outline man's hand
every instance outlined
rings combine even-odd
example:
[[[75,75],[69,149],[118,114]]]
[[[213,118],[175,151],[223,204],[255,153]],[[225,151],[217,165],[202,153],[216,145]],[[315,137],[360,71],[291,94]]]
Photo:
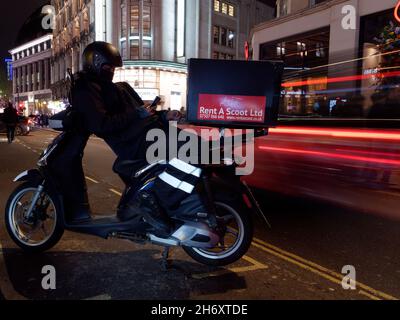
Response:
[[[166,116],[167,121],[178,121],[182,118],[182,114],[178,111],[169,111]]]

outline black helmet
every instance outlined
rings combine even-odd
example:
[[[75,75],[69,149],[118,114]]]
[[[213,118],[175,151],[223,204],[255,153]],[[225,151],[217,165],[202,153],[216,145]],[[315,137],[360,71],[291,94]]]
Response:
[[[93,42],[87,46],[83,53],[83,69],[87,72],[94,74],[106,80],[112,80],[114,73],[111,74],[101,68],[105,65],[109,65],[113,67],[122,67],[123,65],[122,58],[117,48],[116,48],[111,44],[104,42]]]

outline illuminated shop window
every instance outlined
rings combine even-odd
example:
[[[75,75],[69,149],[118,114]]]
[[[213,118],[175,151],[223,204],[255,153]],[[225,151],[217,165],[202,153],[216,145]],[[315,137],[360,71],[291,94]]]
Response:
[[[158,84],[157,79],[158,79],[156,70],[147,70],[147,69],[143,71],[143,87],[146,88],[154,88],[158,87]]]
[[[278,57],[283,56],[286,54],[286,49],[285,45],[286,46],[285,42],[281,42],[283,43],[278,43],[277,48],[277,55]]]

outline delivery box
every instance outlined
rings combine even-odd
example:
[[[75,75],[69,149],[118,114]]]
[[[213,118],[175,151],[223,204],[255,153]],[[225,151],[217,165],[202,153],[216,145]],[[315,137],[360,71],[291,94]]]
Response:
[[[282,62],[255,61],[216,60],[198,59],[190,59],[189,62],[187,119],[189,123],[197,125],[233,128],[266,128],[276,126],[278,117],[282,76],[284,68]]]

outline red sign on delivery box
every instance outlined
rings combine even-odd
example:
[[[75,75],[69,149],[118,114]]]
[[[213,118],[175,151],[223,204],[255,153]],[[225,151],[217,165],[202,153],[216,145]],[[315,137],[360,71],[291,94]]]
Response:
[[[198,116],[198,120],[209,121],[224,121],[256,123],[265,123],[266,96],[251,96],[229,95],[205,94],[199,94]]]

